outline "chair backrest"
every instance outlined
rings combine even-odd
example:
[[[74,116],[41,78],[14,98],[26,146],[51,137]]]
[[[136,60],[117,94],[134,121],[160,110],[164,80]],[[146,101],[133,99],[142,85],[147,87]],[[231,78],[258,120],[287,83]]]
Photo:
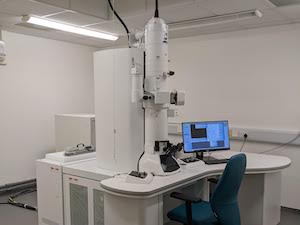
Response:
[[[210,201],[212,208],[218,219],[221,225],[239,225],[241,224],[240,220],[240,216],[238,204],[238,194],[241,183],[245,172],[246,166],[246,158],[245,154],[239,154],[230,158],[222,175],[218,183],[212,196]]]

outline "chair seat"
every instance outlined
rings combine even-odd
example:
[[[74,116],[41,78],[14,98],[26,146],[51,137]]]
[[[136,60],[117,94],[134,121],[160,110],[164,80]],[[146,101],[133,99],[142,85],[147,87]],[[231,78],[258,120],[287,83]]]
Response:
[[[196,203],[192,204],[193,225],[219,225],[218,221],[214,215],[209,202],[202,201],[204,202]],[[186,208],[185,204],[182,204],[168,213],[168,217],[172,220],[185,224],[187,224],[186,209]]]

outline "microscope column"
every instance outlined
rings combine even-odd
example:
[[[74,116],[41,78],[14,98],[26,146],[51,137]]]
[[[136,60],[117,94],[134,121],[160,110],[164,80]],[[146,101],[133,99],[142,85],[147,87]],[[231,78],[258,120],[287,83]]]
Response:
[[[167,93],[168,91],[167,81],[168,67],[168,27],[162,19],[155,17],[148,22],[145,31],[145,38],[146,60],[145,92],[152,94],[156,97],[158,93]],[[154,147],[155,141],[161,141],[168,140],[168,124],[167,111],[169,107],[169,102],[162,102],[156,103],[157,99],[153,99],[153,98],[144,102],[145,114],[145,153],[154,154]]]

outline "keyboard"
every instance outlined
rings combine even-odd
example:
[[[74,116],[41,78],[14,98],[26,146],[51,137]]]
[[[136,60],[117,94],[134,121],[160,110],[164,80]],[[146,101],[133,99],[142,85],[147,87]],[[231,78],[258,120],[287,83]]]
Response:
[[[203,161],[206,162],[204,163],[208,165],[219,164],[227,163],[228,161],[228,159],[217,159],[213,157],[206,157],[208,158],[204,158]]]
[[[186,163],[191,163],[200,161],[201,160],[195,157],[188,157],[186,158],[182,158],[181,160]]]

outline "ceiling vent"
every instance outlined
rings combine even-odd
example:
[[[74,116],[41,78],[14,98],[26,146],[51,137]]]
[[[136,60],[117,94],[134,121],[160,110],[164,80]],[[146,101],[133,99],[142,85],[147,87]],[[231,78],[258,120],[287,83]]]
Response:
[[[293,5],[298,4],[300,4],[300,0],[267,0],[269,1],[273,4],[278,7],[285,6]]]

